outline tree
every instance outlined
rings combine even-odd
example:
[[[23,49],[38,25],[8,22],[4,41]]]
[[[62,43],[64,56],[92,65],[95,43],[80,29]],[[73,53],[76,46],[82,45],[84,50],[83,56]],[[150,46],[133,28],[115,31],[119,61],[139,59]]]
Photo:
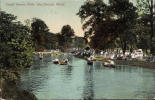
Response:
[[[118,27],[114,20],[110,19],[109,20],[103,21],[96,25],[95,24],[94,32],[95,30],[95,34],[89,38],[91,39],[90,43],[90,46],[96,49],[106,49],[111,48],[110,44],[112,44],[114,39],[116,38],[118,34],[115,32],[118,28]]]
[[[98,49],[105,49],[110,48],[111,44],[112,44],[116,41],[115,40],[119,38],[121,45],[121,47],[125,53],[126,50],[128,45],[130,44],[131,46],[133,43],[135,39],[136,41],[136,36],[132,30],[134,27],[134,23],[137,17],[136,8],[129,0],[109,0],[109,5],[107,5],[101,0],[87,0],[84,5],[82,5],[78,13],[77,14],[81,19],[84,24],[83,23],[83,28],[85,31],[85,36],[86,38],[90,38],[90,44],[93,48]],[[130,40],[127,39],[127,36],[131,35],[129,36],[131,36]],[[132,44],[131,42],[132,40]]]
[[[112,11],[113,11],[117,18],[116,17],[117,21],[117,22],[119,26],[119,30],[116,32],[119,32],[118,36],[120,39],[120,43],[121,43],[120,45],[123,51],[123,54],[125,54],[125,50],[126,51],[128,47],[132,47],[132,45],[136,44],[136,35],[134,31],[135,26],[136,22],[138,16],[136,12],[137,8],[133,5],[134,4],[128,1],[130,0],[110,0],[110,6]]]
[[[35,44],[35,47],[36,51],[41,51],[45,49],[46,42],[45,44],[46,40],[46,34],[49,30],[47,26],[43,20],[36,18],[34,18],[33,21],[32,25],[31,23],[32,30],[31,34],[32,33],[33,40]]]
[[[63,48],[65,44],[65,38],[62,34],[58,33],[56,34],[59,42],[58,41],[59,45],[59,48],[62,49],[63,49]]]
[[[150,27],[147,26],[147,19],[145,17],[147,16],[143,17],[145,16],[142,17],[138,19],[137,18],[137,23],[135,28],[136,30],[135,34],[136,32],[137,34],[137,48],[140,48],[147,53],[149,52],[147,52],[150,48],[150,34],[149,33]]]
[[[93,1],[87,0],[81,7],[78,13],[77,14],[81,19],[83,23],[83,27],[82,27],[85,32],[85,37],[87,40],[87,42],[89,38],[90,39],[90,43],[91,47],[95,48],[96,49],[105,49],[105,46],[115,37],[114,32],[110,31],[113,30],[114,30],[114,28],[112,24],[115,24],[113,18],[114,17],[112,12],[110,10],[108,6],[101,0],[91,0]]]
[[[153,45],[153,37],[155,36],[154,33],[154,23],[155,23],[153,15],[155,10],[155,4],[153,4],[153,0],[137,0],[137,4],[138,10],[140,16],[143,17],[145,16],[145,22],[147,19],[147,22],[149,25],[150,28],[151,26],[150,30],[149,34],[150,32],[150,47],[152,53],[153,51],[153,47],[152,49]]]
[[[59,41],[57,35],[53,33],[49,32],[47,32],[46,35],[46,49],[54,49],[58,48],[58,43]]]
[[[26,25],[30,30],[31,28],[31,24],[33,20],[29,19],[28,19],[24,20],[25,27]]]
[[[32,42],[30,34],[30,29],[22,24],[18,21],[16,21],[17,17],[11,14],[9,14],[3,11],[0,11],[0,45],[1,49],[0,50],[1,53],[0,58],[0,66],[3,68],[12,68],[27,67],[31,65],[32,57],[33,48],[32,47]]]
[[[61,34],[64,38],[65,42],[65,47],[67,47],[67,48],[71,46],[72,41],[72,37],[76,35],[74,35],[74,30],[72,29],[70,25],[66,25],[64,26],[63,26],[61,30]]]
[[[70,25],[64,25],[62,28],[61,33],[63,36],[68,37],[74,36],[74,31],[71,27]]]

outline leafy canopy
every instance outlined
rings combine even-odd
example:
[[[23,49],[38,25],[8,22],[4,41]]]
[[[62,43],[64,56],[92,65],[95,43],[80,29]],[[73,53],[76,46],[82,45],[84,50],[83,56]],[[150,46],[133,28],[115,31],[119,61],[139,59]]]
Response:
[[[18,67],[26,67],[30,65],[32,60],[32,53],[33,51],[31,38],[30,34],[30,30],[20,22],[16,20],[17,18],[17,17],[11,14],[9,14],[3,11],[0,11],[0,45],[1,49],[0,50],[1,53],[0,58],[0,67],[5,67],[9,68]]]

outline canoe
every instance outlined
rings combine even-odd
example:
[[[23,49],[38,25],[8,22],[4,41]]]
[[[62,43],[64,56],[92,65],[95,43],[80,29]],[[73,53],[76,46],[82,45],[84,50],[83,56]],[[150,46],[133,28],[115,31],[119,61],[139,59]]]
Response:
[[[62,61],[58,63],[60,64],[58,65],[67,65],[67,62]]]
[[[56,61],[53,61],[54,64],[58,64],[60,62]]]
[[[55,64],[59,64],[59,60],[58,59],[54,59],[56,60],[53,60],[54,65]]]
[[[108,67],[115,68],[115,65],[113,61],[103,61],[102,64],[104,67]]]
[[[89,65],[93,65],[93,61],[89,61],[88,59],[87,64]]]

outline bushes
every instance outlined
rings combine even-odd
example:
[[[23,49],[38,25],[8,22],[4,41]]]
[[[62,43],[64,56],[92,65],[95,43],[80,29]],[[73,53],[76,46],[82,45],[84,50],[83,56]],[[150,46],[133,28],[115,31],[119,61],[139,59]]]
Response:
[[[0,53],[0,67],[4,68],[5,67],[9,68],[20,67],[26,67],[30,65],[32,60],[32,58],[31,56],[33,51],[32,42],[30,34],[30,30],[20,22],[16,20],[16,16],[12,15],[13,14],[8,14],[2,11],[0,11],[0,24],[1,22],[0,29]]]

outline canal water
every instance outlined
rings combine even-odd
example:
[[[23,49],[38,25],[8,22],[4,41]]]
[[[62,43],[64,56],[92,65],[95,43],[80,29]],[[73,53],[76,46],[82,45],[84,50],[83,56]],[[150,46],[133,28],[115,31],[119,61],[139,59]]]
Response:
[[[79,58],[75,58],[74,56],[64,55],[58,56],[54,55],[56,56],[44,56],[43,60],[39,60],[36,56],[35,58],[31,68],[24,69],[23,73],[22,73],[20,81],[19,86],[32,93],[35,94],[38,99],[150,99],[154,97],[155,95],[155,70],[153,69],[149,69],[140,67],[126,66],[119,66],[118,64],[116,68],[109,68],[103,67],[99,61],[93,62],[95,63],[91,66],[86,64],[88,63],[84,60]],[[52,63],[52,60],[56,58],[63,59],[68,58],[69,60],[69,65],[56,65]]]

